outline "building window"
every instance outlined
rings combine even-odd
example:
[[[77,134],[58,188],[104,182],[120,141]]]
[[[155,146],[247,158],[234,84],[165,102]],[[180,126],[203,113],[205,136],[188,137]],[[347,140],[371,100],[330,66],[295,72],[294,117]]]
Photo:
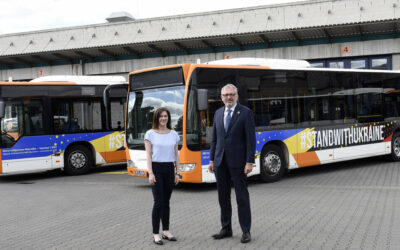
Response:
[[[373,57],[367,57],[359,58],[361,57],[353,58],[334,59],[322,60],[310,60],[309,62],[311,67],[317,68],[321,68],[325,67],[330,68],[342,68],[361,69],[365,69],[388,70],[392,70],[391,60],[391,56],[381,56],[377,57],[375,56]]]
[[[388,69],[388,58],[372,58],[371,61],[371,69],[384,69],[382,70]]]
[[[354,59],[350,61],[350,68],[355,69],[366,69],[367,67],[367,60],[365,59]]]
[[[331,68],[345,68],[344,65],[344,61],[329,61],[328,63],[328,67]]]
[[[325,62],[323,61],[313,61],[315,62],[310,62],[310,66],[314,68],[324,68],[325,66]]]

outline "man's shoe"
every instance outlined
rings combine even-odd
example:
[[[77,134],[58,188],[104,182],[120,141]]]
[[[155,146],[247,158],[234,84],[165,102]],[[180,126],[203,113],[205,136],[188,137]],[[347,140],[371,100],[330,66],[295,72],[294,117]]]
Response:
[[[247,243],[251,241],[251,236],[250,232],[245,232],[247,233],[243,233],[241,240],[241,243]]]
[[[227,229],[223,228],[224,229],[220,229],[222,230],[217,234],[212,235],[213,238],[216,239],[222,239],[228,237],[232,237],[232,231],[231,229]]]

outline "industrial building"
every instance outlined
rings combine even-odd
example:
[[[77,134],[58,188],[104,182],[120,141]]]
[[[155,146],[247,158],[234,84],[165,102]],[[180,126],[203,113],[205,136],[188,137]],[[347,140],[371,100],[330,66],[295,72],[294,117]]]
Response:
[[[250,57],[267,58],[300,59],[308,60],[313,67],[366,68],[396,70],[400,69],[400,0],[314,0],[291,3],[216,11],[145,19],[136,19],[125,12],[114,13],[107,18],[107,22],[100,24],[0,35],[0,81],[12,81],[28,80],[41,76],[60,74],[77,75],[126,75],[132,71],[162,65],[211,61],[226,58]]]

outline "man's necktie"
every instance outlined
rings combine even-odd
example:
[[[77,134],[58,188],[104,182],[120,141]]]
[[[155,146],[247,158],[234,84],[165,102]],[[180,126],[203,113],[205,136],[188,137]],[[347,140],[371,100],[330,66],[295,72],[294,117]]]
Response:
[[[225,130],[227,133],[229,126],[229,125],[231,118],[231,114],[232,110],[230,109],[228,109],[226,118],[225,119]]]

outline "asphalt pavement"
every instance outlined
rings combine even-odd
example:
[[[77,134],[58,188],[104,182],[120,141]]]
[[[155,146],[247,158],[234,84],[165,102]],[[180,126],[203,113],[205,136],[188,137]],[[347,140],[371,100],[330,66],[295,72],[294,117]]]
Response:
[[[255,179],[249,180],[249,187],[253,220],[252,229],[252,241],[247,244],[240,243],[241,232],[238,220],[234,193],[232,189],[233,219],[233,238],[214,240],[210,236],[220,230],[216,184],[180,184],[175,188],[171,200],[171,232],[178,238],[178,242],[167,242],[162,246],[157,246],[152,243],[151,223],[151,212],[153,200],[150,187],[145,179],[129,177],[124,168],[99,169],[89,174],[80,176],[66,176],[59,172],[52,172],[17,176],[0,176],[0,249],[176,249],[353,249],[399,249],[400,243],[400,163],[393,163],[380,158],[372,158],[335,164],[301,169],[292,171],[281,181],[267,184]]]

